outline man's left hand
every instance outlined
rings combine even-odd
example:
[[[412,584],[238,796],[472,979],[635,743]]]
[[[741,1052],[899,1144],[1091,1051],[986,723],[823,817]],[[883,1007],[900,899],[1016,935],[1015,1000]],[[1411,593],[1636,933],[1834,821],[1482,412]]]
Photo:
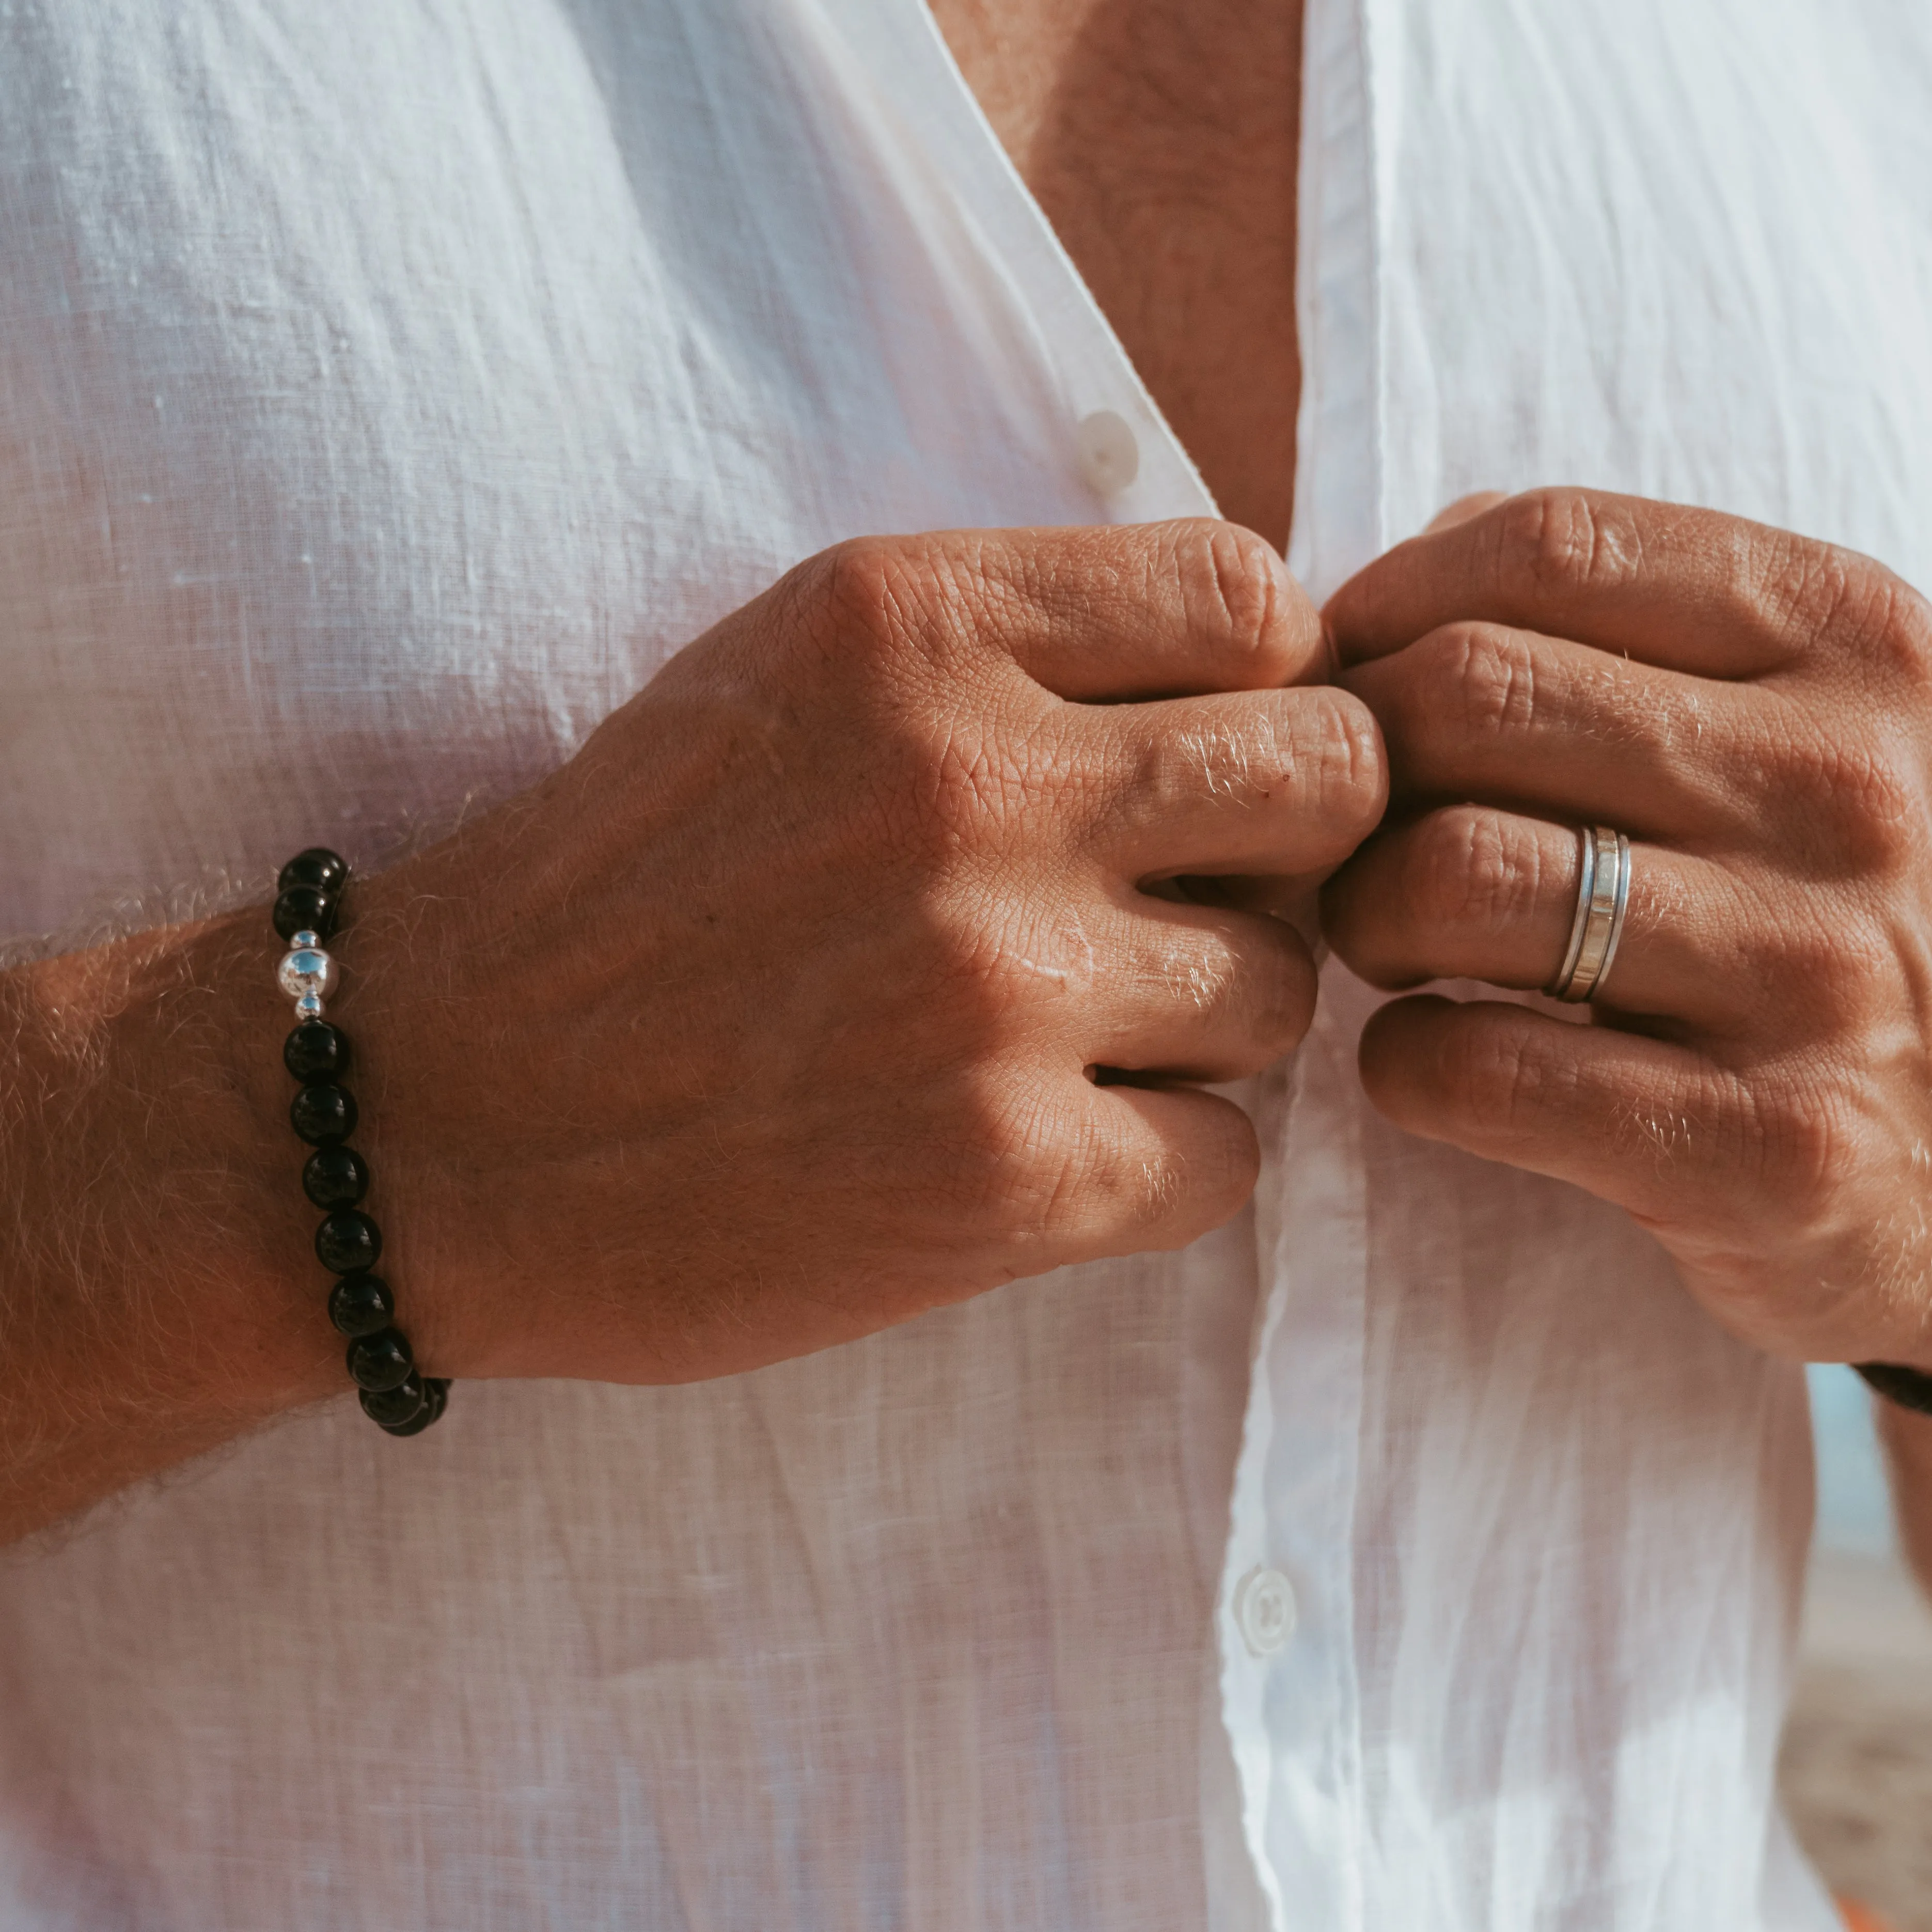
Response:
[[[1394,549],[1341,589],[1325,612],[1348,686],[1380,718],[1396,789],[1389,820],[1325,889],[1324,922],[1336,952],[1369,981],[1390,989],[1458,976],[1538,990],[1557,973],[1577,903],[1580,825],[1606,824],[1629,835],[1633,859],[1627,926],[1587,1025],[1558,1008],[1414,996],[1378,1010],[1362,1039],[1361,1072],[1372,1100],[1402,1128],[1578,1185],[1627,1209],[1672,1252],[1691,1289],[1734,1332],[1786,1356],[1932,1364],[1932,606],[1870,559],[1730,516],[1586,490],[1552,490],[1497,502]]]

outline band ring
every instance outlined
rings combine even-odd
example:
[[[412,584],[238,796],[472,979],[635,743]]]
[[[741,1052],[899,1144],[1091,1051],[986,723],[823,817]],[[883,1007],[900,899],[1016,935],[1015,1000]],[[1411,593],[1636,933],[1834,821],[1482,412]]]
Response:
[[[1579,827],[1580,875],[1576,909],[1562,964],[1546,989],[1552,997],[1573,1004],[1587,1000],[1601,991],[1613,964],[1621,941],[1628,906],[1631,866],[1628,838],[1607,826]]]

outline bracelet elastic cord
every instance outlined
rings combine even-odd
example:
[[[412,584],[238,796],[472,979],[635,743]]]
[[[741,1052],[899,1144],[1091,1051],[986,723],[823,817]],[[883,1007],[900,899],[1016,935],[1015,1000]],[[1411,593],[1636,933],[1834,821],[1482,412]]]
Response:
[[[326,1214],[314,1237],[316,1256],[338,1277],[327,1302],[331,1322],[349,1341],[346,1363],[365,1412],[388,1433],[400,1437],[418,1434],[440,1418],[446,1403],[449,1382],[419,1373],[406,1337],[394,1324],[394,1301],[389,1286],[372,1271],[380,1257],[382,1239],[377,1223],[360,1208],[370,1178],[363,1157],[346,1143],[358,1124],[355,1096],[341,1082],[351,1058],[347,1036],[323,1018],[325,999],[338,976],[334,962],[322,946],[337,926],[350,868],[338,854],[319,847],[303,851],[281,870],[273,914],[275,931],[290,946],[278,971],[279,986],[294,1001],[297,1024],[284,1044],[284,1063],[300,1086],[290,1106],[290,1119],[297,1136],[314,1150],[302,1170],[304,1192]]]
[[[1857,1372],[1876,1393],[1900,1407],[1922,1414],[1932,1415],[1932,1375],[1901,1365],[1871,1363],[1852,1365]]]

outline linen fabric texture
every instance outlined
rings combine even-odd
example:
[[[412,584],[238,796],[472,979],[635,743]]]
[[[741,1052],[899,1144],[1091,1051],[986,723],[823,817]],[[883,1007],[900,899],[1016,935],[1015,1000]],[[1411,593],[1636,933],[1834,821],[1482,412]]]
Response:
[[[466,1384],[430,1436],[392,1444],[344,1401],[294,1418],[0,1562],[0,1925],[13,1932],[258,1932],[264,1928],[926,1932],[1820,1932],[1834,1922],[1776,1814],[1772,1781],[1810,1504],[1802,1379],[1720,1334],[1628,1219],[1568,1188],[1404,1137],[1365,1107],[1353,1044],[1375,996],[1332,965],[1310,1041],[1248,1093],[1268,1151],[1253,1209],[1193,1249],[1028,1281],[848,1348],[708,1386]],[[0,46],[0,935],[68,934],[156,914],[146,889],[260,897],[287,853],[321,840],[363,865],[554,768],[673,652],[809,553],[857,532],[1207,514],[1210,498],[982,118],[917,0],[3,0]],[[1463,491],[1570,480],[1708,504],[1854,544],[1932,584],[1932,13],[1880,0],[1310,0],[1298,317],[1304,359],[1292,565],[1317,596]],[[1263,1568],[1292,1585],[1294,1633],[1256,1655],[1235,1621],[1237,1584]],[[1084,479],[1078,425],[1104,409],[1132,433],[1136,479],[1104,498]]]

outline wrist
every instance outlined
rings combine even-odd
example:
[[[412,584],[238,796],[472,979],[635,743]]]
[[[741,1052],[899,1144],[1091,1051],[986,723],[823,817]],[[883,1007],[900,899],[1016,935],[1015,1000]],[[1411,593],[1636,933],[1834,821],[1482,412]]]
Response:
[[[11,1052],[0,1148],[0,1274],[5,1280],[8,1347],[0,1356],[0,1410],[25,1420],[8,1433],[0,1477],[0,1530],[12,1534],[53,1519],[150,1470],[207,1449],[332,1388],[330,1336],[314,1320],[298,1192],[278,1154],[287,1127],[274,1119],[273,1006],[249,976],[242,916],[157,932],[18,969],[0,982],[0,1017]]]
[[[112,1056],[130,1068],[134,1112],[121,1130],[139,1135],[164,1165],[148,1210],[158,1280],[166,1282],[191,1340],[183,1364],[185,1390],[200,1400],[262,1417],[335,1392],[340,1348],[316,1304],[320,1272],[312,1252],[313,1219],[299,1189],[302,1150],[289,1130],[289,1082],[280,1059],[286,1010],[272,982],[278,947],[258,910],[250,908],[193,926],[125,941],[122,987],[105,988],[116,1009],[104,1021]]]

